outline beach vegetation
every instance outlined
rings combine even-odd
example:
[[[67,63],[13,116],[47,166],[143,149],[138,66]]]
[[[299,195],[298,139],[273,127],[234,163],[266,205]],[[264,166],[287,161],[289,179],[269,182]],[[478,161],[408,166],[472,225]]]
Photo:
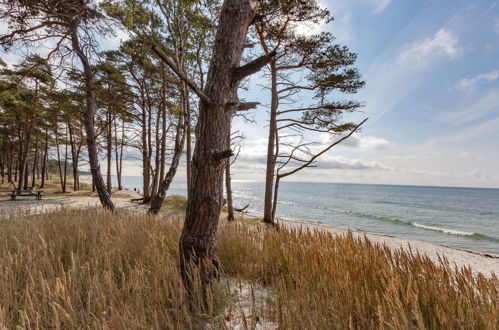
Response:
[[[128,328],[185,329],[205,328],[222,329],[237,326],[250,329],[258,325],[268,328],[293,329],[426,329],[496,329],[499,324],[499,282],[497,277],[477,274],[468,268],[456,269],[442,257],[441,264],[436,264],[423,255],[388,248],[351,235],[336,237],[327,232],[282,228],[278,229],[237,222],[221,222],[218,238],[218,259],[220,263],[220,276],[204,292],[195,276],[189,297],[179,272],[178,243],[182,228],[182,219],[157,217],[125,212],[112,213],[97,209],[87,210],[62,209],[55,213],[12,216],[0,219],[0,328],[93,328],[116,329]],[[240,296],[245,289],[248,295]]]

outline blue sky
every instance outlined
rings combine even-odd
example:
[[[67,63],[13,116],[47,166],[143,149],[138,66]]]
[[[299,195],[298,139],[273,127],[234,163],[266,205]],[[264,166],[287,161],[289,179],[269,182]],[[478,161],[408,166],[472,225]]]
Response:
[[[361,132],[323,156],[315,168],[311,168],[289,178],[295,181],[314,181],[486,187],[499,187],[499,1],[447,0],[432,1],[416,0],[321,0],[322,5],[329,9],[335,18],[330,24],[320,26],[313,31],[327,30],[335,35],[338,43],[346,45],[359,54],[357,66],[367,84],[354,98],[367,104],[362,113],[349,119],[357,120],[370,117]],[[267,140],[267,126],[268,117],[265,106],[269,103],[268,91],[259,86],[265,81],[257,74],[248,81],[249,91],[241,91],[240,95],[250,101],[259,101],[263,105],[253,112],[257,124],[251,124],[236,120],[233,130],[239,130],[247,137],[242,144],[240,156],[233,169],[234,179],[263,180]],[[124,175],[140,174],[140,164],[135,161],[127,161]],[[102,49],[116,48],[125,34],[121,33],[118,38],[103,40]],[[5,61],[14,63],[19,59],[15,53],[1,54]],[[6,31],[6,25],[0,23],[0,31]],[[328,139],[323,136],[315,136],[320,140]],[[181,168],[179,176],[186,175]]]
[[[499,4],[494,1],[475,1],[353,0],[347,1],[331,0],[322,2],[334,15],[335,21],[319,28],[334,33],[339,43],[346,45],[359,54],[357,66],[368,84],[355,98],[366,103],[362,116],[370,118],[361,132],[342,146],[332,150],[318,163],[318,168],[309,169],[290,180],[373,183],[492,187],[499,187]],[[265,108],[260,108],[255,115],[259,125],[236,124],[247,136],[241,155],[239,171],[242,178],[260,179],[263,168],[262,157],[265,153],[266,119]],[[249,99],[257,98],[261,103],[268,103],[268,97],[258,88],[252,88],[244,96]],[[255,77],[249,84],[253,85],[261,78]]]

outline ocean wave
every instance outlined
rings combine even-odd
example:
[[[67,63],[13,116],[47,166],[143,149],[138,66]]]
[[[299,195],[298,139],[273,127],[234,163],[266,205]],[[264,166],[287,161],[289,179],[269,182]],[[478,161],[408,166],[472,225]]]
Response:
[[[476,233],[472,232],[467,232],[450,229],[424,225],[413,222],[412,225],[418,228],[420,228],[450,234],[460,236],[469,236],[476,235]]]
[[[419,224],[415,222],[411,224],[415,227],[444,233],[459,236],[469,237],[479,239],[489,240],[499,242],[499,239],[493,237],[478,233],[472,232],[467,232],[444,228]]]
[[[434,231],[456,236],[492,241],[499,242],[499,239],[486,235],[479,233],[462,231],[451,229],[425,225],[409,221],[405,221],[397,218],[378,216],[373,214],[357,212],[355,211],[340,209],[334,209],[334,211],[341,213],[353,215],[361,217],[389,222],[415,227],[421,229]]]

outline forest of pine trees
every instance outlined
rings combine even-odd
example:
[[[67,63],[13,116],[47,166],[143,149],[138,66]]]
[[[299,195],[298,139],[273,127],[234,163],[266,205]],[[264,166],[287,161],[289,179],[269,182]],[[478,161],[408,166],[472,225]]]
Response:
[[[208,283],[213,275],[212,269],[216,246],[215,234],[221,210],[227,202],[233,219],[230,166],[234,158],[231,124],[234,117],[243,116],[250,110],[265,111],[258,106],[263,100],[239,100],[238,93],[239,85],[251,86],[251,76],[260,72],[270,92],[268,151],[265,190],[264,221],[273,225],[277,206],[279,180],[312,165],[318,157],[355,132],[363,124],[344,121],[341,115],[358,110],[363,105],[343,94],[355,94],[364,84],[355,68],[356,55],[345,46],[336,44],[334,36],[330,32],[300,33],[300,27],[325,24],[334,18],[317,0],[289,1],[210,0],[202,1],[159,0],[150,2],[135,0],[81,1],[44,0],[1,3],[0,15],[9,25],[9,32],[0,38],[4,50],[18,55],[19,62],[9,65],[1,61],[0,82],[0,166],[2,180],[13,183],[19,191],[28,187],[43,187],[48,175],[59,176],[61,191],[80,189],[80,171],[89,169],[92,176],[92,189],[96,190],[104,207],[114,211],[111,176],[116,175],[119,189],[123,189],[122,178],[124,162],[138,158],[141,162],[143,182],[141,189],[144,203],[150,203],[150,213],[158,213],[171,183],[181,162],[186,164],[188,203],[180,247],[182,275],[188,283],[187,270],[192,263],[202,268],[202,283]],[[105,39],[116,37],[118,32],[126,35],[119,48],[103,51]],[[329,136],[331,143],[319,143],[318,138]],[[101,163],[106,163],[104,174]]]

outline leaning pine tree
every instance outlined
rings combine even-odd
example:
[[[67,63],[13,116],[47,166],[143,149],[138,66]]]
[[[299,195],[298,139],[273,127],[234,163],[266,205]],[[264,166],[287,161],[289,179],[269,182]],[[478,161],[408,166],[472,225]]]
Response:
[[[219,22],[206,82],[203,90],[197,87],[175,63],[162,51],[160,46],[154,44],[153,49],[158,55],[200,98],[198,122],[196,128],[196,141],[192,162],[192,170],[185,224],[181,237],[180,246],[181,271],[187,288],[192,287],[190,272],[191,265],[197,268],[202,285],[206,287],[212,280],[214,273],[216,242],[216,232],[221,211],[225,201],[223,197],[223,181],[226,161],[232,154],[228,140],[231,119],[235,112],[248,106],[238,101],[237,93],[241,80],[258,71],[270,62],[275,53],[266,54],[240,67],[240,62],[244,48],[248,28],[253,22],[256,14],[249,0],[226,0],[221,9]]]
[[[355,67],[356,55],[346,47],[334,43],[334,37],[328,31],[310,35],[300,33],[302,27],[330,22],[332,18],[328,10],[323,8],[317,0],[283,0],[279,1],[263,0],[259,2],[261,14],[255,25],[256,37],[265,53],[278,52],[277,56],[270,62],[269,69],[271,96],[264,207],[264,222],[274,225],[279,183],[279,180],[314,164],[317,159],[336,145],[353,134],[365,121],[358,125],[348,122],[342,122],[342,114],[356,111],[363,104],[353,100],[333,100],[345,94],[352,94],[365,85]],[[340,134],[344,135],[338,140],[325,143],[319,142]]]
[[[0,36],[0,45],[7,49],[14,45],[25,45],[32,46],[41,40],[52,40],[55,46],[49,53],[49,57],[55,54],[66,55],[64,51],[70,48],[70,52],[78,57],[81,63],[85,85],[86,104],[82,112],[82,116],[85,128],[90,168],[95,185],[101,204],[108,209],[114,210],[114,206],[101,174],[99,163],[95,128],[93,123],[96,111],[96,105],[94,79],[94,75],[89,57],[90,52],[95,48],[93,34],[96,33],[101,35],[109,32],[103,22],[104,17],[98,10],[97,1],[87,0],[12,0],[0,2],[0,18],[8,23],[9,29],[7,34]]]

